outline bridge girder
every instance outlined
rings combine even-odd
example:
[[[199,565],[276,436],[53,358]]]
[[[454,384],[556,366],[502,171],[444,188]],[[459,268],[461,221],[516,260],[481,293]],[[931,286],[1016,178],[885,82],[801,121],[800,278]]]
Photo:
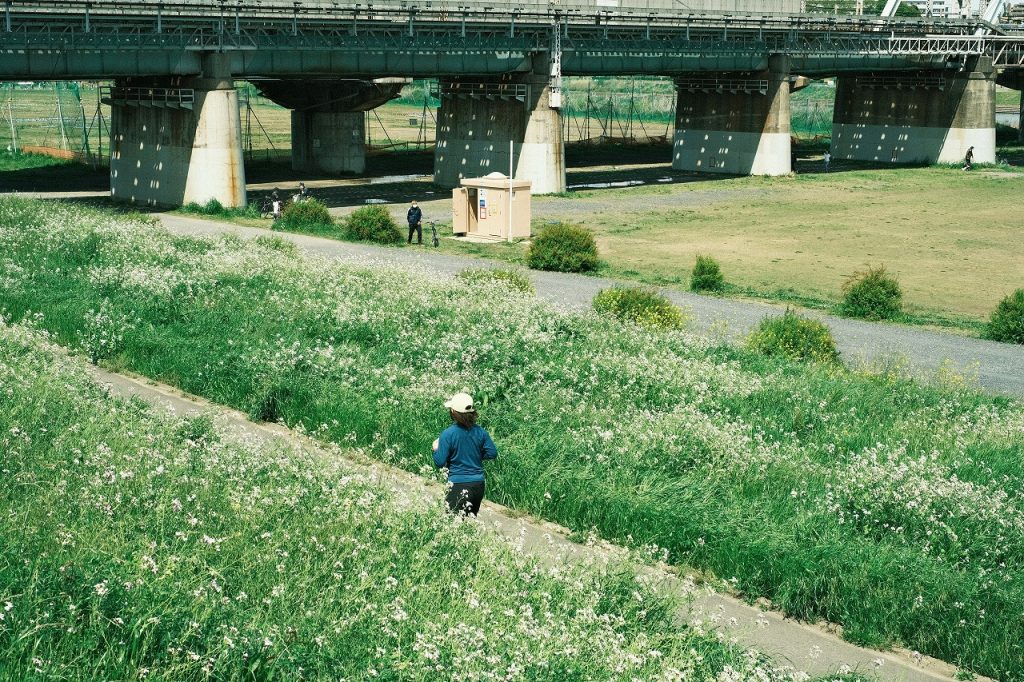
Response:
[[[700,71],[759,70],[773,53],[788,55],[795,70],[811,76],[844,71],[955,67],[973,55],[991,54],[997,66],[1024,66],[1024,38],[973,35],[977,23],[928,19],[914,21],[810,16],[764,17],[721,17],[599,12],[586,16],[576,14],[429,10],[413,7],[398,9],[339,8],[330,13],[300,13],[297,7],[250,6],[243,2],[228,8],[195,8],[164,16],[152,5],[126,4],[134,9],[118,13],[114,7],[86,9],[88,2],[39,0],[19,4],[4,17],[11,29],[0,32],[0,79],[98,79],[139,75],[193,75],[200,72],[200,53],[229,53],[234,77],[345,77],[486,75],[529,71],[532,56],[551,49],[555,30],[561,33],[562,72],[568,75],[665,74]]]

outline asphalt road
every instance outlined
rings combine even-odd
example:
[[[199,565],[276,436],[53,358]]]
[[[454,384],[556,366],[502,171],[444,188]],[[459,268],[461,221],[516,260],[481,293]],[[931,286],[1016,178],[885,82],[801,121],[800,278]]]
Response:
[[[829,326],[845,361],[849,364],[889,365],[896,362],[905,364],[912,372],[925,378],[934,376],[944,364],[976,380],[979,388],[994,393],[1024,398],[1024,346],[994,342],[909,326],[858,321],[819,314],[808,312]],[[276,234],[295,243],[307,253],[344,260],[374,258],[393,263],[411,264],[439,273],[455,273],[467,267],[481,267],[488,262],[480,259],[433,253],[426,247],[399,248],[374,246],[278,232]],[[706,296],[664,289],[663,293],[675,303],[688,309],[693,318],[691,328],[700,332],[740,339],[766,316],[780,313],[784,306]],[[592,298],[599,290],[616,284],[615,280],[563,273],[531,272],[539,296],[564,309],[583,309],[590,306]],[[266,230],[160,213],[158,218],[166,228],[177,234],[217,234],[233,231],[248,239],[267,234]]]

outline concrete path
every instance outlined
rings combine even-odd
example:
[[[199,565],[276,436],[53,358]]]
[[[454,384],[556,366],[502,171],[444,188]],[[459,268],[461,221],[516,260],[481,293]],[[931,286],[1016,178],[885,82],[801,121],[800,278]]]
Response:
[[[908,326],[857,321],[812,312],[808,313],[829,326],[847,364],[905,362],[911,370],[924,376],[932,376],[948,361],[956,371],[976,378],[980,387],[991,392],[1024,398],[1024,346],[1000,343]],[[279,232],[273,233],[293,242],[308,253],[345,260],[379,259],[387,262],[411,264],[437,272],[454,273],[468,267],[481,267],[493,262],[475,258],[435,253],[428,247],[399,248],[374,246]],[[665,289],[665,294],[675,303],[689,309],[694,318],[692,327],[703,333],[722,334],[735,340],[745,335],[766,316],[780,314],[786,306],[705,296]],[[617,284],[613,280],[569,274],[532,271],[531,275],[540,296],[565,309],[588,309],[594,295],[601,289]],[[267,230],[167,214],[158,214],[161,223],[174,233],[192,235],[234,232],[248,238],[269,234]]]
[[[945,682],[955,680],[956,668],[938,660],[904,651],[883,652],[861,648],[847,643],[832,633],[838,629],[810,625],[784,618],[781,614],[748,605],[733,597],[692,586],[692,582],[678,576],[675,570],[666,566],[639,566],[638,570],[662,593],[690,595],[692,600],[678,615],[683,622],[699,621],[710,627],[717,628],[744,648],[755,649],[771,656],[776,663],[813,675],[826,675],[846,668],[887,680],[902,682]],[[210,412],[230,428],[258,440],[284,439],[296,443],[315,457],[336,457],[308,438],[278,425],[252,423],[244,414],[183,393],[171,387],[92,367],[94,377],[114,394],[126,398],[135,397],[179,415]],[[623,549],[605,543],[582,545],[569,541],[569,530],[557,525],[533,519],[491,502],[485,502],[480,517],[484,525],[520,544],[524,551],[545,562],[625,557]],[[360,458],[353,454],[344,454],[347,463],[354,468],[370,474],[384,485],[403,494],[425,494],[440,497],[443,493],[440,485],[401,470]],[[974,678],[986,682],[987,678]]]

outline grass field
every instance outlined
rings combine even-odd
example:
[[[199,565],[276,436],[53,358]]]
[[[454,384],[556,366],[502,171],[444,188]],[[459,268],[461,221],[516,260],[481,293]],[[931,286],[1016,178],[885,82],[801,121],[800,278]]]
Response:
[[[671,189],[682,205],[646,210],[645,192],[630,193],[634,209],[596,210],[584,223],[596,232],[601,251],[614,274],[636,273],[655,283],[685,282],[697,253],[710,254],[720,261],[730,284],[766,295],[780,290],[797,296],[836,301],[843,279],[871,264],[884,264],[898,276],[912,311],[985,319],[1001,298],[1023,285],[1024,242],[1014,236],[1021,223],[1018,198],[1024,187],[1024,175],[970,174],[944,169],[903,169],[799,176],[774,180],[740,179],[708,186],[688,185]],[[692,197],[703,205],[686,207]],[[719,192],[729,194],[719,199],[712,196]]]
[[[613,565],[542,566],[477,524],[447,518],[438,500],[395,494],[368,475],[343,465],[339,454],[314,455],[283,443],[261,445],[217,427],[209,417],[172,418],[111,397],[87,376],[82,361],[68,360],[41,332],[0,322],[0,426],[5,480],[0,505],[7,521],[0,533],[0,675],[3,679],[292,680],[523,680],[716,679],[722,674],[783,682],[792,678],[709,634],[672,623],[673,603],[652,593],[628,567]]]
[[[444,394],[469,387],[503,453],[488,478],[491,498],[617,542],[663,546],[670,561],[709,571],[751,599],[765,597],[795,617],[839,622],[850,640],[876,645],[897,643],[1008,682],[1024,679],[1024,414],[1020,402],[972,393],[953,377],[931,388],[886,374],[869,375],[832,367],[790,365],[680,332],[651,332],[592,315],[570,315],[496,285],[457,285],[430,273],[302,258],[286,243],[178,238],[153,226],[81,208],[0,198],[0,307],[15,319],[34,318],[58,340],[116,368],[128,368],[262,418],[300,426],[326,440],[358,446],[374,457],[417,471],[429,462],[429,444],[446,420],[438,406]]]

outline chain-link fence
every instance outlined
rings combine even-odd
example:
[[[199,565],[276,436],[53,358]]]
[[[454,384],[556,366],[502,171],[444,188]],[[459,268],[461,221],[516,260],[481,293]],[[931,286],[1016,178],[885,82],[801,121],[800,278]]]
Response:
[[[92,83],[82,84],[75,82],[43,82],[39,83],[0,83],[0,147],[8,151],[37,152],[65,158],[75,158],[92,163],[102,162],[109,143],[109,108],[100,102],[98,85]]]

